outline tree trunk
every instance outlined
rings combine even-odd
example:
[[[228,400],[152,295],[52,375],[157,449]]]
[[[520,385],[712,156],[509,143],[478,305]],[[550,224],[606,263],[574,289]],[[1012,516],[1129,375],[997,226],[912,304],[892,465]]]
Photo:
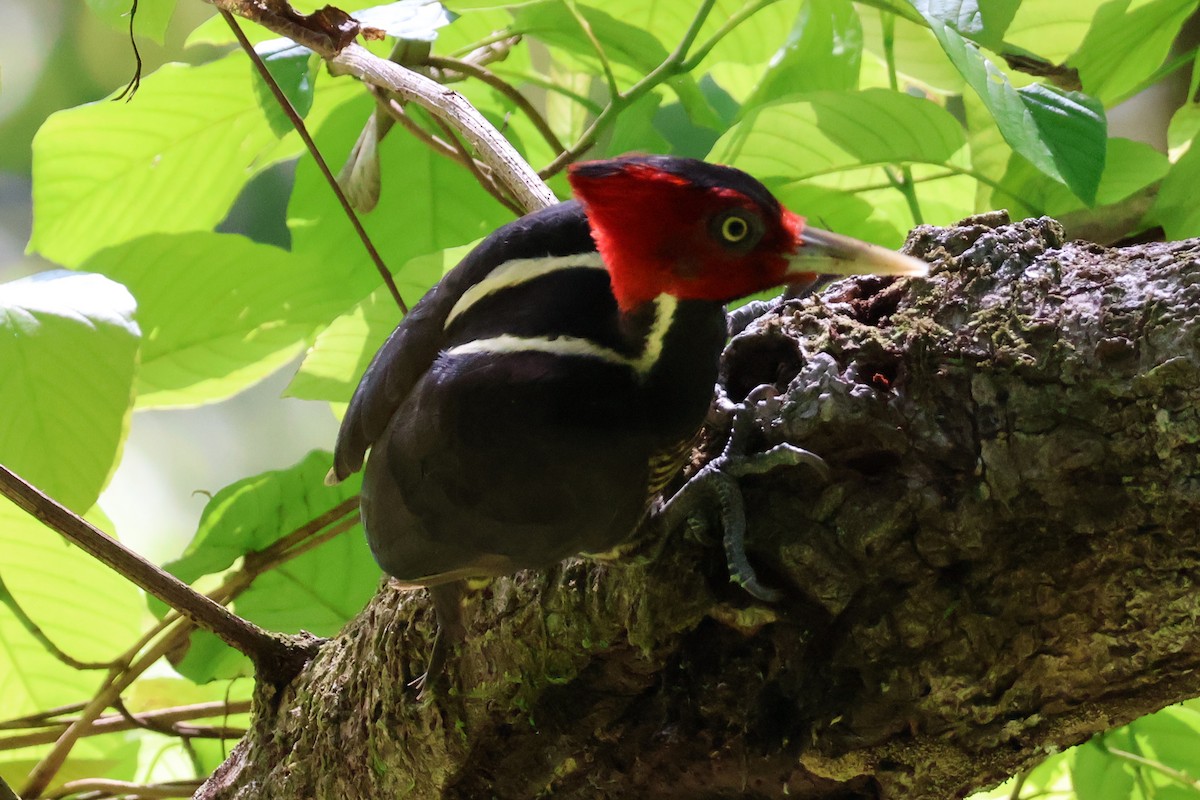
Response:
[[[1200,568],[1200,240],[1114,249],[1062,241],[1061,227],[1047,219],[1011,224],[995,213],[950,228],[914,230],[907,250],[935,265],[931,277],[898,282],[867,278],[837,283],[820,297],[782,303],[735,338],[725,356],[724,382],[735,400],[760,383],[774,383],[786,394],[757,408],[761,429],[753,450],[791,441],[824,456],[833,473],[826,483],[802,466],[744,479],[750,556],[763,582],[785,592],[777,605],[759,603],[729,581],[720,544],[677,531],[643,542],[639,556],[613,563],[571,561],[552,571],[499,580],[476,596],[468,610],[470,634],[433,701],[421,703],[406,684],[423,669],[433,620],[426,597],[386,587],[286,688],[260,701],[252,730],[198,798],[907,798],[952,798],[989,785],[1091,735],[1200,692],[1199,592]]]

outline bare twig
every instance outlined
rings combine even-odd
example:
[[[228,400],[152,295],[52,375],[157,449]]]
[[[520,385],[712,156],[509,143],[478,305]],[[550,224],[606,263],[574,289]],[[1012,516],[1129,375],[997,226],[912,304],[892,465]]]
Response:
[[[18,601],[11,593],[0,575],[0,602],[7,606],[22,627],[52,655],[67,666],[77,670],[90,670],[113,669],[119,665],[115,662],[88,662],[75,659],[60,648],[49,638],[41,628],[24,610]]]
[[[390,272],[361,223],[359,218],[308,131],[304,122],[258,55],[230,11],[222,10],[221,14],[235,35],[280,107],[288,117],[335,196],[396,303],[403,313],[407,313],[408,309]]]
[[[485,67],[467,60],[431,56],[426,57],[426,63],[441,70],[460,73],[477,79],[498,91],[510,100],[521,110],[555,152],[561,152],[565,147],[554,132],[545,118],[522,93],[502,78]]]
[[[184,781],[156,784],[140,784],[123,781],[104,779],[85,779],[66,783],[48,798],[63,798],[86,794],[94,800],[106,800],[106,798],[127,798],[131,800],[158,800],[164,798],[190,798],[203,781]]]
[[[123,545],[40,491],[0,464],[0,493],[26,512],[167,605],[178,610],[199,626],[213,633],[231,646],[251,657],[256,663],[272,660],[289,660],[291,645],[233,613]]]
[[[485,175],[476,160],[457,137],[453,129],[444,120],[435,117],[435,121],[442,130],[446,138],[455,148],[459,161],[466,166],[478,183],[498,201],[516,215],[521,216],[523,212],[520,206],[507,196],[503,192],[499,186],[495,184],[490,175]]]
[[[138,727],[148,727],[168,735],[207,736],[229,729],[189,727],[181,730],[176,723],[247,712],[251,705],[250,701],[239,701],[228,703],[221,700],[199,704],[151,710],[127,717],[123,714],[108,714],[97,718],[81,733],[81,738],[91,736],[125,731]],[[55,742],[76,719],[72,718],[54,722],[41,729],[0,738],[0,751]]]
[[[114,671],[110,679],[87,704],[78,716],[56,740],[52,748],[29,774],[22,792],[23,797],[40,797],[62,767],[67,757],[77,742],[100,716],[105,708],[109,707],[131,683],[157,661],[182,643],[194,627],[190,620],[180,619],[147,651],[123,671]]]
[[[360,46],[349,42],[344,46],[323,32],[276,13],[265,4],[242,0],[210,0],[223,11],[252,20],[277,33],[312,49],[328,61],[333,70],[352,75],[416,103],[451,124],[494,171],[498,179],[518,201],[524,210],[531,211],[554,204],[557,200],[553,193],[498,131],[460,95],[432,80],[385,59],[379,58]],[[497,39],[511,38],[507,34]]]
[[[363,48],[352,44],[331,60],[331,66],[394,93],[405,100],[413,102],[450,124],[469,144],[526,212],[535,210],[557,203],[557,198],[503,136],[461,95],[428,78],[392,62],[376,57]]]
[[[703,0],[687,30],[674,50],[653,70],[626,91],[615,93],[605,107],[573,145],[560,153],[551,163],[538,172],[540,177],[547,178],[557,173],[574,161],[595,144],[601,132],[614,122],[617,114],[664,81],[688,69],[697,62],[687,56],[716,0]],[[705,43],[704,47],[711,49],[723,34],[732,28],[727,24]],[[757,10],[764,6],[768,0],[761,0],[747,5]]]

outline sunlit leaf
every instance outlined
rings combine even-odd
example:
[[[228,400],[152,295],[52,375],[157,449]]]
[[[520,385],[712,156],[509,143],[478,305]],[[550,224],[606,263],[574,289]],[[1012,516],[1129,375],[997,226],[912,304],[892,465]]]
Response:
[[[138,635],[140,609],[145,607],[139,591],[128,581],[22,511],[5,498],[0,498],[0,550],[4,555],[0,574],[8,591],[47,638],[68,655],[80,661],[106,661],[116,658]],[[6,606],[0,604],[0,690],[5,718],[85,700],[92,696],[104,675],[103,671],[79,671],[59,661],[33,637]]]
[[[241,52],[198,67],[169,63],[144,79],[134,103],[100,102],[59,112],[48,118],[33,141],[34,225],[29,247],[61,265],[77,266],[100,249],[149,233],[209,230],[225,217],[234,198],[249,179],[271,163],[267,158],[278,141],[251,87],[257,77]]]
[[[1196,188],[1200,183],[1200,148],[1194,140],[1192,145],[1171,167],[1164,180],[1148,218],[1162,226],[1168,239],[1175,240],[1200,235],[1200,205],[1196,201]]]
[[[112,472],[127,429],[140,334],[133,320],[135,303],[126,288],[100,275],[52,271],[0,285],[0,391],[0,462],[79,513],[93,505]]]
[[[336,320],[318,335],[287,390],[288,395],[305,399],[347,402],[374,355],[400,320],[400,314],[389,291],[381,286]],[[404,266],[399,288],[411,297],[418,297],[467,254],[472,246],[468,245],[414,259]]]
[[[1109,104],[1141,86],[1164,61],[1182,25],[1196,9],[1196,0],[1154,0],[1135,4],[1130,0],[1114,0],[1101,6],[1082,44],[1066,63],[1078,70],[1084,90]]]
[[[265,377],[297,355],[315,330],[355,300],[347,291],[348,275],[346,264],[335,261],[324,265],[277,248],[255,243],[237,235],[200,232],[174,235],[153,235],[101,252],[87,262],[87,267],[122,281],[139,301],[138,318],[146,337],[138,380],[138,403],[141,407],[191,405],[224,399]]]
[[[794,181],[866,165],[908,162],[946,163],[966,143],[962,128],[945,110],[930,101],[880,89],[853,92],[814,92],[783,99],[754,109],[724,135],[713,148],[712,159],[741,168],[760,178]]]
[[[131,16],[133,21],[133,31],[135,36],[148,38],[161,44],[168,24],[176,6],[176,0],[155,0],[138,4],[135,16],[132,11],[133,4],[128,0],[87,0],[87,4],[95,14],[114,29],[124,32],[129,31]]]
[[[851,90],[857,88],[863,45],[862,27],[854,6],[839,0],[810,0],[804,6],[784,46],[771,58],[769,66],[747,101],[747,107],[751,108],[789,94],[818,90]]]
[[[375,245],[393,270],[413,257],[476,240],[513,218],[510,213],[479,186],[467,169],[434,152],[401,129],[395,129],[379,146],[383,189],[376,209],[361,218]],[[309,159],[303,159],[298,167],[289,212],[293,251],[339,277],[338,298],[348,298],[339,310],[345,310],[376,288],[382,280],[329,188]],[[316,141],[331,163],[340,163],[353,145],[374,103],[363,97],[344,105],[319,131]],[[417,294],[405,298],[411,304],[419,298]],[[402,281],[406,279],[402,271],[397,276]]]
[[[1001,70],[981,52],[978,46],[964,38],[945,20],[939,18],[930,0],[915,0],[914,7],[923,14],[945,52],[988,108],[1009,145],[1042,172],[1062,182],[1087,203],[1093,203],[1103,166],[1107,129],[1103,108],[1094,99],[1077,92],[1066,92],[1040,84],[1015,89]]]
[[[295,466],[241,480],[219,491],[205,508],[195,537],[181,558],[164,566],[171,572],[189,583],[203,575],[222,572],[240,557],[262,549],[358,493],[360,480],[357,475],[336,486],[325,486],[324,478],[332,463],[332,454],[316,450]],[[296,633],[303,629],[318,635],[331,635],[365,604],[376,588],[381,573],[369,551],[360,526],[356,527],[263,575],[234,604],[238,613],[272,630]],[[200,682],[237,674],[244,664],[243,658],[210,635],[193,636],[189,654],[177,667],[186,676]]]
[[[1072,783],[1078,800],[1129,800],[1134,782],[1134,776],[1128,764],[1109,755],[1101,745],[1093,741],[1079,748],[1071,771]]]

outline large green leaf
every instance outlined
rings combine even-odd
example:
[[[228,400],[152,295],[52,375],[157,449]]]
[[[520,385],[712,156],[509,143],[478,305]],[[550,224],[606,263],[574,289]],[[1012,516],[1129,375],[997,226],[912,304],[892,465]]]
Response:
[[[167,27],[176,5],[176,0],[153,0],[153,2],[145,2],[137,5],[137,12],[133,19],[133,31],[136,36],[149,38],[161,44]],[[97,16],[112,27],[123,32],[129,30],[133,3],[129,0],[87,0],[87,4]]]
[[[851,90],[857,88],[863,45],[862,27],[854,5],[837,0],[810,0],[804,7],[784,45],[771,59],[768,66],[747,102],[747,107],[753,107],[789,94],[819,90]]]
[[[1108,140],[1105,170],[1096,194],[1096,205],[1106,205],[1115,203],[1163,178],[1170,166],[1166,156],[1147,144],[1122,138],[1113,138]],[[1003,190],[995,193],[992,205],[1007,206],[1014,215],[1024,216],[1045,214],[1057,216],[1082,208],[1084,204],[1061,184],[1046,177],[1018,155],[1012,154],[1008,168],[1000,181]]]
[[[669,57],[668,43],[658,35],[682,35],[683,27],[677,31],[637,25],[615,15],[615,9],[608,5],[604,9],[578,4],[577,8],[610,64],[619,85],[625,88],[654,69]],[[514,14],[513,31],[534,37],[557,49],[574,55],[594,73],[599,72],[595,45],[567,4],[553,1],[534,3],[520,7]],[[709,107],[691,73],[677,75],[670,80],[671,86],[696,122],[714,127],[719,125],[719,119]],[[619,72],[617,67],[630,68]]]
[[[1110,756],[1099,742],[1092,740],[1078,749],[1071,773],[1073,787],[1078,800],[1129,800],[1134,786],[1134,775],[1129,765]]]
[[[963,148],[966,139],[959,123],[941,107],[927,100],[881,89],[870,89],[857,92],[814,92],[783,99],[754,109],[719,140],[711,152],[711,159],[741,168],[763,180],[796,181],[870,165],[910,162],[944,164]]]
[[[1018,8],[1005,33],[1005,41],[1009,44],[1035,54],[1053,64],[1061,63],[1082,44],[1100,7],[1111,0],[1071,0],[1067,3],[1060,0],[1024,0]]]
[[[92,507],[112,472],[126,432],[140,335],[134,320],[134,299],[124,287],[100,275],[52,271],[0,285],[0,409],[0,462],[79,513]]]
[[[511,213],[485,192],[464,167],[435,153],[398,127],[379,146],[383,188],[376,208],[361,219],[379,251],[393,268],[414,257],[478,239],[512,218]],[[323,178],[309,159],[303,159],[298,167],[288,214],[294,252],[331,270],[344,282],[338,289],[338,298],[347,298],[340,310],[348,308],[380,284],[380,277]],[[374,105],[369,98],[360,98],[343,105],[318,132],[317,143],[331,163],[339,164],[350,150]],[[415,294],[405,297],[411,305],[419,295]]]
[[[1169,170],[1147,218],[1162,226],[1168,240],[1177,240],[1200,235],[1200,205],[1196,201],[1196,186],[1200,184],[1200,145],[1197,139],[1193,141],[1190,147]]]
[[[1042,172],[1062,182],[1089,205],[1093,202],[1103,168],[1107,128],[1102,106],[1092,98],[1077,92],[1066,92],[1037,83],[1015,90],[1005,74],[983,55],[978,46],[958,33],[948,21],[937,16],[938,9],[931,0],[912,0],[914,6],[924,17],[946,53],[989,110],[1009,145]]]
[[[35,212],[30,249],[66,266],[77,266],[100,249],[147,234],[211,229],[224,218],[239,191],[251,177],[279,156],[276,137],[251,87],[256,77],[242,53],[236,53],[200,67],[169,63],[144,79],[133,103],[99,102],[59,112],[47,119],[33,141],[33,193]]]
[[[228,569],[237,558],[262,549],[359,492],[360,479],[357,475],[334,487],[324,485],[324,477],[332,463],[332,454],[316,450],[295,466],[241,480],[219,491],[206,506],[194,539],[181,558],[164,566],[186,582]],[[380,575],[358,525],[349,531],[262,576],[234,604],[238,613],[272,630],[296,632],[302,629],[320,635],[331,635],[364,604],[375,591]],[[243,667],[243,659],[210,635],[196,634],[187,657],[177,667],[185,675],[199,682],[231,676]]]
[[[336,320],[318,335],[287,390],[288,395],[305,399],[347,402],[374,355],[400,320],[399,310],[386,287],[381,286]],[[416,298],[463,258],[473,248],[471,244],[416,258],[404,265],[398,285],[402,292]]]
[[[1153,0],[1136,4],[1132,9],[1132,0],[1113,0],[1100,7],[1083,43],[1067,62],[1078,70],[1083,88],[1092,95],[1109,104],[1124,97],[1141,86],[1164,61],[1182,25],[1196,9],[1197,0]]]
[[[151,235],[101,252],[87,262],[87,269],[106,274],[125,284],[138,300],[138,318],[145,335],[137,398],[139,407],[192,405],[221,400],[257,382],[295,357],[318,328],[355,300],[356,295],[346,291],[350,280],[347,264],[335,261],[324,264],[232,234],[197,232],[171,235]]]
[[[17,603],[55,646],[79,661],[106,661],[115,658],[137,638],[143,601],[139,591],[129,582],[82,551],[66,543],[60,535],[44,526],[4,498],[0,497],[0,578]],[[104,672],[79,671],[65,665],[48,652],[5,605],[0,605],[0,690],[5,718],[86,700],[93,695]]]
[[[1187,705],[1177,705],[1165,709],[1135,721],[1129,725],[1129,730],[1139,752],[1180,772],[1195,776],[1200,774],[1200,710]]]

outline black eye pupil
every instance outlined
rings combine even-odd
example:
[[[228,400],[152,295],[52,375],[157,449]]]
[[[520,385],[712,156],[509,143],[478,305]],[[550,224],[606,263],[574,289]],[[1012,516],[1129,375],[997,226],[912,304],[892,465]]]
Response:
[[[734,241],[741,240],[747,234],[748,226],[744,220],[736,217],[731,217],[726,220],[724,226],[724,231],[727,239]]]

